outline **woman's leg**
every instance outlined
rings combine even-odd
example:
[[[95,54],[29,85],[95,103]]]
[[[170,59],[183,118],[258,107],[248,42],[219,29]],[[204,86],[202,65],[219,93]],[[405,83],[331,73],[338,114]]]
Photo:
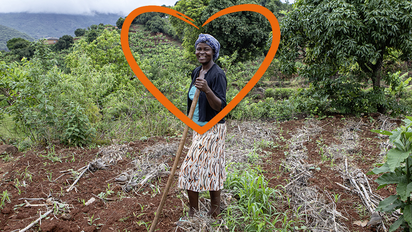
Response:
[[[198,192],[190,191],[192,190],[187,190],[189,201],[190,208],[189,211],[189,217],[193,217],[195,212],[199,210],[198,206],[198,202],[199,194]]]
[[[208,214],[215,218],[220,214],[220,196],[221,190],[217,190],[219,191],[210,191],[211,204],[211,208]]]

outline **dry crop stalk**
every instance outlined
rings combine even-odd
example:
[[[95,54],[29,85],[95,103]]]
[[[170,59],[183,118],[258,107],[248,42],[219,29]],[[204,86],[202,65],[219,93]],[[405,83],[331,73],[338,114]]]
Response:
[[[183,134],[182,138],[179,145],[178,151],[177,151],[173,167],[169,176],[167,184],[163,192],[163,195],[155,216],[150,228],[150,232],[154,231],[157,224],[168,193],[171,185],[173,181],[174,176],[184,145],[187,135],[189,127],[186,124]],[[195,107],[199,98],[200,90],[197,89],[190,108],[189,114],[189,118],[192,119],[194,113]]]

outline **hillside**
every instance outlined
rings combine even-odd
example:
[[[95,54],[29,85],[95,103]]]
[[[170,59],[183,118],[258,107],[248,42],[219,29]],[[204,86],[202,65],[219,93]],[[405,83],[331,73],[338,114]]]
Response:
[[[101,24],[99,23],[115,25],[118,19],[122,15],[112,14],[103,14],[97,13],[93,15],[74,15],[62,14],[40,13],[0,13],[0,24],[18,30],[27,34],[35,39],[50,37],[60,37],[67,34],[74,36],[74,31],[78,28],[86,28],[94,24]],[[4,34],[0,34],[0,38],[1,40]]]
[[[6,26],[0,25],[0,50],[8,50],[6,44],[7,46],[7,41],[13,38],[19,38],[17,37],[23,38],[30,41],[33,41],[34,39],[25,33],[23,33],[17,30]]]

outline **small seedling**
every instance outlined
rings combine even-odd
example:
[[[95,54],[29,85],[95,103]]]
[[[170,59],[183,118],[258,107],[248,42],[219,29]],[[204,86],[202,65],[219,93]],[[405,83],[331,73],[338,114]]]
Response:
[[[7,192],[9,191],[5,190],[1,195],[0,193],[1,198],[0,207],[2,210],[3,206],[4,204],[5,206],[5,202],[10,203],[11,203],[10,197],[12,196]]]

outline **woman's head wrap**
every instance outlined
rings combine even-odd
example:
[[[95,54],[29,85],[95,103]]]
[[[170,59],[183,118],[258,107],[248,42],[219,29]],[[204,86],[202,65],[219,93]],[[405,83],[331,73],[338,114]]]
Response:
[[[219,56],[220,44],[214,37],[208,34],[200,34],[196,42],[195,43],[195,50],[199,43],[205,43],[210,46],[213,50],[214,51],[213,60],[216,60],[218,57]]]

